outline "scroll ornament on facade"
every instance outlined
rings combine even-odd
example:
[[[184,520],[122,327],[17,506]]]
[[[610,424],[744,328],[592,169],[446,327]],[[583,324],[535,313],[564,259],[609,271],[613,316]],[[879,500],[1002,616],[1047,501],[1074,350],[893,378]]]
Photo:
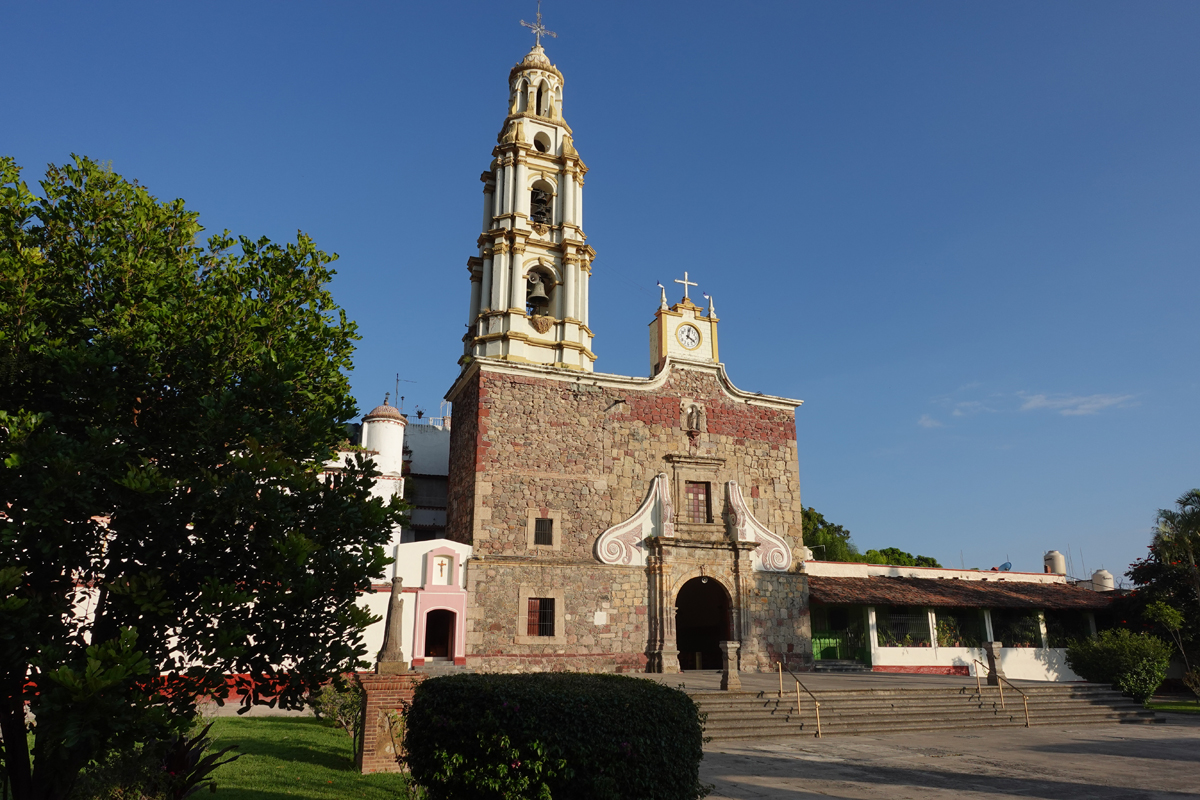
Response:
[[[754,569],[763,571],[786,572],[791,565],[793,558],[790,547],[783,538],[772,532],[753,516],[743,497],[741,490],[736,481],[729,481],[727,485],[730,519],[739,540],[759,542],[759,547],[753,552],[752,561]]]
[[[628,519],[604,531],[598,538],[596,544],[596,556],[604,564],[646,566],[647,554],[642,540],[654,536],[672,537],[674,533],[674,513],[670,496],[668,476],[660,472],[654,479],[646,498],[635,514]]]

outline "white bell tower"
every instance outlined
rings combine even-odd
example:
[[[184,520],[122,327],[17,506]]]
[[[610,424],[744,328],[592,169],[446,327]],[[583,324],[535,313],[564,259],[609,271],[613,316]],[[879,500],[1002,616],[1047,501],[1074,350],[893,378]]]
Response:
[[[582,230],[582,188],[587,170],[573,144],[571,127],[563,119],[563,76],[545,55],[539,38],[554,35],[543,27],[539,10],[537,25],[524,24],[537,34],[537,44],[509,73],[509,108],[488,170],[480,175],[484,186],[483,232],[478,239],[478,254],[468,260],[471,284],[470,307],[462,366],[477,358],[490,358],[586,371],[593,370],[592,333],[588,326],[588,283],[595,254]]]

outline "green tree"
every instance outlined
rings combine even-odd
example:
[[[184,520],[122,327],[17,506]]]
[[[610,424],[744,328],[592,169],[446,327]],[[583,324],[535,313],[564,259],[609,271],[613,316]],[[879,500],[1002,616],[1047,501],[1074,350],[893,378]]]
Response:
[[[814,551],[814,556],[819,560],[841,562],[859,562],[863,559],[857,548],[850,540],[851,533],[842,526],[828,521],[811,506],[802,510],[802,532],[805,545]]]
[[[292,708],[331,674],[354,667],[363,654],[362,631],[372,618],[355,601],[387,563],[383,547],[403,508],[370,497],[373,464],[357,457],[334,482],[320,477],[355,411],[347,380],[356,332],[327,290],[331,259],[302,234],[286,245],[221,235],[197,245],[202,226],[181,200],[160,202],[136,184],[85,158],[49,168],[36,197],[11,158],[0,159],[0,582],[0,722],[4,761],[16,800],[67,798],[81,770],[104,754],[165,737],[188,726],[198,695],[228,696],[230,674],[246,705],[265,701]],[[27,744],[26,704],[36,717],[31,752]]]
[[[1197,564],[1197,556],[1200,552],[1200,489],[1192,489],[1177,500],[1175,509],[1159,509],[1157,517],[1157,528],[1152,546],[1166,559],[1184,569],[1197,598],[1200,599],[1200,568]]]
[[[862,554],[852,541],[850,531],[840,525],[830,522],[812,507],[802,509],[802,530],[805,545],[814,551],[816,560],[827,561],[903,566],[942,567],[937,560],[928,556],[915,556],[892,546],[881,550],[872,549]]]

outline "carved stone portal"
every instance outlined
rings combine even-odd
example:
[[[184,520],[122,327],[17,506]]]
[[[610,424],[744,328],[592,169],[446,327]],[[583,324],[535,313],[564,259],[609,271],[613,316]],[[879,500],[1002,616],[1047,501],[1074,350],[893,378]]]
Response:
[[[753,516],[743,497],[741,490],[736,481],[728,481],[727,486],[730,522],[737,540],[759,542],[759,547],[752,553],[752,562],[755,569],[763,571],[786,572],[792,564],[793,558],[790,546],[783,538],[772,532]]]

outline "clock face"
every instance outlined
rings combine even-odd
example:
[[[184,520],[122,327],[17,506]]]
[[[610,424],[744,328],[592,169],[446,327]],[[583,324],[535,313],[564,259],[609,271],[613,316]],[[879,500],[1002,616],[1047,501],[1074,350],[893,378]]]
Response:
[[[677,338],[681,345],[689,350],[694,349],[699,346],[701,339],[699,331],[693,325],[685,324],[678,327],[677,332]]]

